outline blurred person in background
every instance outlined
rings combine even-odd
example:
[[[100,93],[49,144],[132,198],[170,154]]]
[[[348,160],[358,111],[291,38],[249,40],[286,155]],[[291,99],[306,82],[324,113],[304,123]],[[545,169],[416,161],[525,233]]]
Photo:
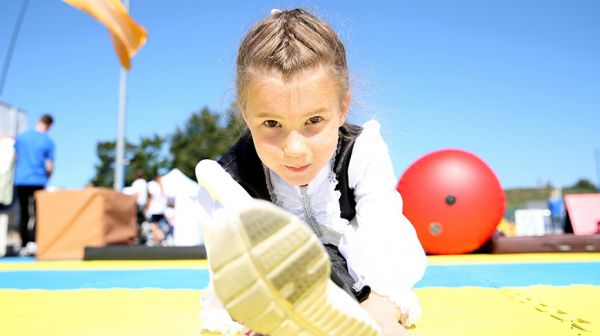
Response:
[[[564,228],[566,213],[565,204],[562,195],[562,190],[559,188],[554,188],[551,193],[547,201],[547,204],[550,211],[550,227],[547,233],[554,233],[559,234],[564,233]]]
[[[169,204],[169,199],[163,188],[160,174],[156,174],[156,178],[148,183],[148,204],[146,212],[146,216],[151,225],[152,233],[152,237],[151,241],[146,242],[146,245],[160,245],[167,246],[172,245],[173,233],[172,225],[169,222],[167,215]]]
[[[20,207],[20,219],[19,232],[21,239],[21,249],[19,254],[22,256],[30,256],[35,255],[36,250],[35,237],[35,205],[34,193],[45,188],[54,169],[55,144],[47,134],[53,123],[53,116],[46,114],[39,118],[34,130],[24,132],[17,136],[14,147],[16,155],[16,161],[14,181],[15,186],[15,190]]]

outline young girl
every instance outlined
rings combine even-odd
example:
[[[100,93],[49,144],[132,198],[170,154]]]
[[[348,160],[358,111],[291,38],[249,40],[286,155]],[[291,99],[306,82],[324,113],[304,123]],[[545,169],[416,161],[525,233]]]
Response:
[[[378,122],[370,121],[360,127],[345,123],[351,99],[344,46],[330,26],[302,9],[275,11],[252,28],[241,43],[237,63],[237,104],[248,130],[218,163],[203,159],[196,168],[197,179],[207,192],[199,198],[215,222],[204,229],[212,282],[217,297],[206,291],[201,317],[204,328],[222,332],[231,329],[217,321],[225,315],[219,300],[232,318],[257,333],[276,335],[406,335],[405,327],[411,326],[420,317],[420,306],[412,287],[422,278],[426,265],[426,258],[412,226],[402,214],[402,200],[395,188],[396,181],[387,147],[380,135]]]

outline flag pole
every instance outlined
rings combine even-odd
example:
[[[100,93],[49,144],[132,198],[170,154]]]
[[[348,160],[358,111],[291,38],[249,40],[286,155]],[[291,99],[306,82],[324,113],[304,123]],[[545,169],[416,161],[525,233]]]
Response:
[[[22,23],[24,17],[27,9],[29,0],[24,0],[15,25],[7,51],[2,70],[0,77],[0,101],[3,94],[5,84],[12,57],[15,47],[16,43]]]
[[[122,190],[124,186],[124,172],[126,143],[125,138],[126,111],[127,89],[127,72],[131,65],[130,62],[131,58],[145,43],[147,39],[147,33],[145,29],[134,21],[129,15],[130,0],[62,0],[74,7],[87,13],[105,25],[108,29],[121,64],[120,77],[118,107],[118,116],[117,139],[115,149],[114,176],[113,185],[114,189],[118,191]]]
[[[124,186],[124,167],[125,145],[126,106],[127,88],[127,69],[121,66],[120,71],[119,97],[118,112],[118,124],[115,160],[115,168],[114,189],[117,191],[121,191]],[[121,0],[128,13],[130,8],[130,0]]]

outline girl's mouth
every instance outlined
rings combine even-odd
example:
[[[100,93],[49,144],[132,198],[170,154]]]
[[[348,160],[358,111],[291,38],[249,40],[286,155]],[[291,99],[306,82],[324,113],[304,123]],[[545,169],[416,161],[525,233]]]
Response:
[[[301,172],[305,170],[309,167],[310,164],[309,164],[302,166],[298,167],[286,166],[287,168],[293,172],[297,173]]]

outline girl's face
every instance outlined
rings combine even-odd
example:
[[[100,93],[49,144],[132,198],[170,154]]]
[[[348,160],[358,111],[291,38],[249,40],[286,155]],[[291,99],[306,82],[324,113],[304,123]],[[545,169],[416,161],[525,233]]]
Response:
[[[339,88],[334,76],[323,68],[319,68],[307,70],[285,80],[279,76],[261,75],[250,83],[247,89],[243,117],[251,132],[257,153],[263,163],[270,169],[275,172],[289,184],[299,186],[308,184],[329,161],[335,153],[338,139],[338,128],[343,124],[349,108],[350,93],[341,102],[339,94]]]

